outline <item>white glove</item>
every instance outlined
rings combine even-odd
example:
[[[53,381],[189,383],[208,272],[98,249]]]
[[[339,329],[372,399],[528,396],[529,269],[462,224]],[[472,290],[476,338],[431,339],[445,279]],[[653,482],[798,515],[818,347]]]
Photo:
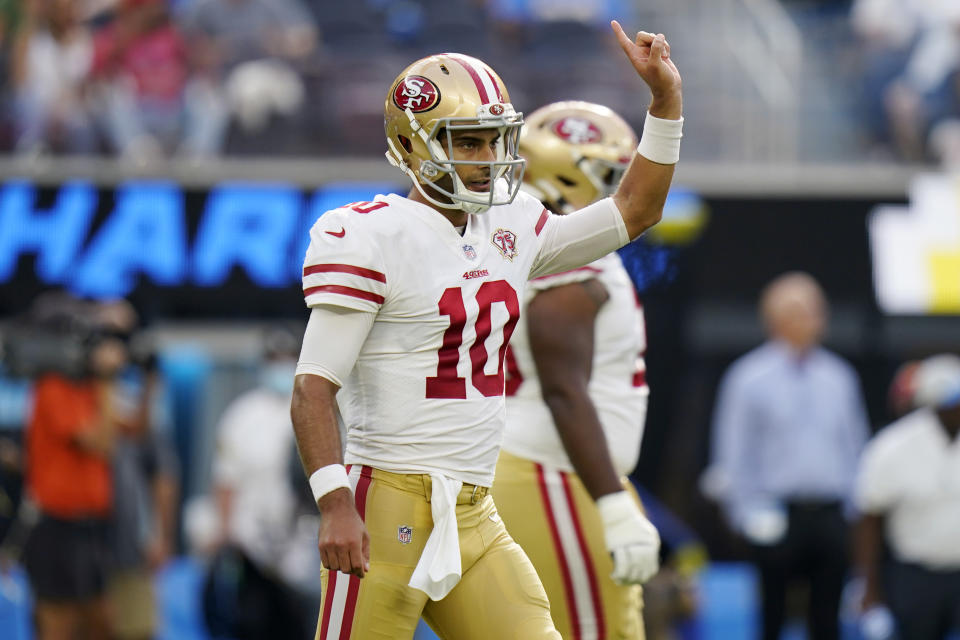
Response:
[[[601,496],[596,502],[603,522],[606,545],[612,556],[614,567],[611,577],[618,584],[634,584],[646,582],[659,570],[659,561],[660,538],[656,529],[640,509],[632,495],[624,491]]]
[[[875,605],[863,613],[859,621],[859,627],[862,637],[866,640],[890,640],[895,637],[896,623],[889,609],[882,605]]]

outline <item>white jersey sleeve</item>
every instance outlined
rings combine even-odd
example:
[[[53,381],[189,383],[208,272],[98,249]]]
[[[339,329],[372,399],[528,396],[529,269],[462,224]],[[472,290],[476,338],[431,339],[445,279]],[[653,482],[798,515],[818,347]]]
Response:
[[[307,306],[330,305],[354,310],[377,312],[385,301],[388,285],[382,252],[362,224],[357,223],[357,213],[342,207],[326,213],[319,218],[310,231],[310,241],[303,267],[303,290]]]
[[[561,216],[545,212],[537,224],[537,234],[540,240],[540,250],[531,270],[531,279],[547,274],[565,271],[588,264],[614,251],[629,242],[629,236],[619,210],[611,198],[605,198],[571,214]]]

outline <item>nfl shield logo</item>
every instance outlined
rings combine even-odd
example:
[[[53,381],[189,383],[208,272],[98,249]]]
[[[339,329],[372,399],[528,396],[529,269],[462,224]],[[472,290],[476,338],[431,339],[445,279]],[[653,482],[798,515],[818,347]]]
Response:
[[[398,527],[398,539],[401,544],[409,544],[412,540],[412,528],[404,525]]]
[[[476,260],[477,254],[475,248],[471,245],[466,244],[462,246],[465,257],[470,260]]]

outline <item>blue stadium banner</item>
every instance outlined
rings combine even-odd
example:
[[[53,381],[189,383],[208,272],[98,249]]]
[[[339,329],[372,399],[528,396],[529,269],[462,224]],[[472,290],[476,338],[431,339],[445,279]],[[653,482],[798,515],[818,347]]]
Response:
[[[280,183],[221,183],[203,191],[187,190],[170,181],[129,181],[107,189],[82,181],[67,182],[57,187],[41,187],[26,181],[9,181],[0,186],[0,314],[6,315],[24,310],[36,294],[49,288],[64,288],[79,295],[97,298],[127,297],[161,313],[212,315],[256,315],[301,309],[300,274],[310,227],[324,212],[347,203],[371,199],[376,194],[397,191],[398,184],[354,183],[329,184],[313,192]]]

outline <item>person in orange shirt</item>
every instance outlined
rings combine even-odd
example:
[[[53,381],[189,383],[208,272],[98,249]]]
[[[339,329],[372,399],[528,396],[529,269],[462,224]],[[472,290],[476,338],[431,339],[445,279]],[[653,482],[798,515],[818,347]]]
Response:
[[[35,617],[38,640],[73,637],[78,631],[85,639],[108,639],[111,632],[105,591],[109,552],[107,538],[112,500],[111,458],[117,424],[111,405],[113,379],[127,361],[127,349],[119,339],[107,337],[97,341],[90,351],[88,373],[80,378],[71,378],[59,373],[46,373],[36,380],[32,415],[27,426],[27,491],[40,512],[39,519],[26,544],[24,561],[35,597]]]

